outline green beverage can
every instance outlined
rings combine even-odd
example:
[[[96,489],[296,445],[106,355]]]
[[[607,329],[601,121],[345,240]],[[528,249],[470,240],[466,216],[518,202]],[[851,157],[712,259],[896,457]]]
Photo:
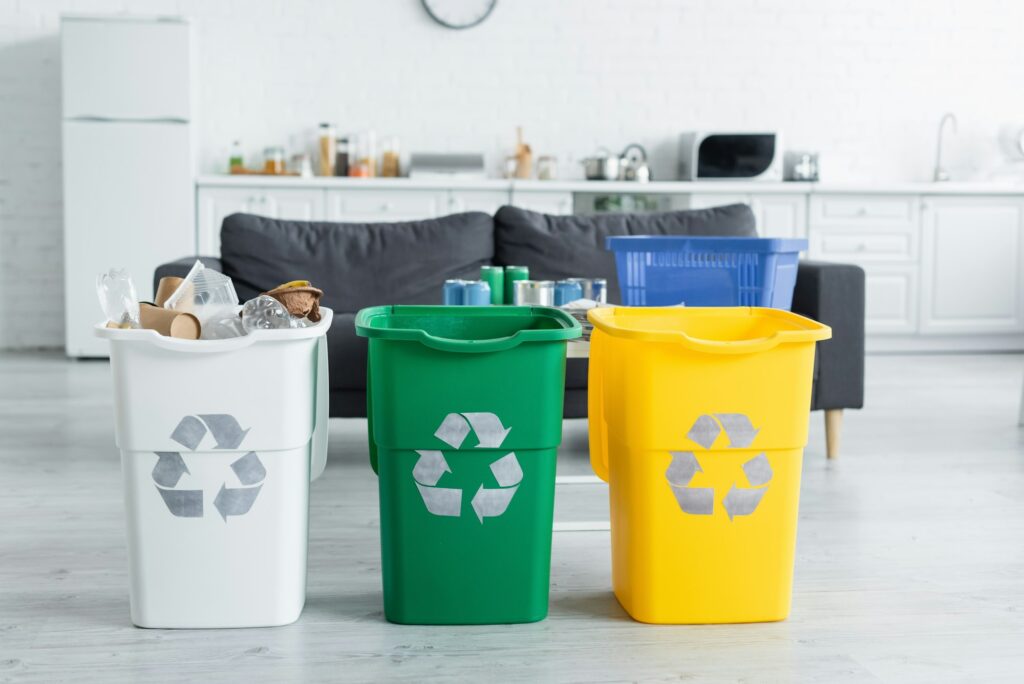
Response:
[[[512,304],[514,300],[513,295],[516,281],[529,280],[529,268],[525,266],[506,266],[504,276],[504,302]]]
[[[500,305],[505,303],[504,294],[504,268],[500,266],[481,266],[480,280],[488,283],[490,287],[492,305]]]

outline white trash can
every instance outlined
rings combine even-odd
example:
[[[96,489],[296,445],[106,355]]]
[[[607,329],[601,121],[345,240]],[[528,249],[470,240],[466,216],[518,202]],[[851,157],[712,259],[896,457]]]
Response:
[[[310,327],[291,330],[259,330],[239,338],[205,341],[181,340],[159,335],[156,331],[111,329],[98,324],[95,334],[109,340],[114,390],[116,444],[121,450],[129,562],[131,619],[137,626],[151,628],[227,628],[285,625],[298,619],[305,602],[309,485],[325,468],[327,447],[329,386],[326,333],[332,322],[332,310],[321,307],[322,320]]]

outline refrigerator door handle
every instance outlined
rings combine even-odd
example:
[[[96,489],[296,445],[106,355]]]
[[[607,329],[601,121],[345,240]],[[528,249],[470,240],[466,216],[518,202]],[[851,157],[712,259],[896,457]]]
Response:
[[[110,117],[91,115],[79,115],[66,119],[70,121],[104,123],[118,122],[116,123],[155,123],[159,124],[174,123],[180,123],[184,124],[189,123],[189,119],[177,117],[152,117],[140,118]]]

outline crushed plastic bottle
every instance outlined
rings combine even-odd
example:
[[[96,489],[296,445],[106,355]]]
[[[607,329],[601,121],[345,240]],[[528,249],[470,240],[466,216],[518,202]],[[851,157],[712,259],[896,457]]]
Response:
[[[210,340],[228,339],[247,335],[240,313],[243,307],[236,306],[222,310],[208,320],[202,327],[201,339]]]
[[[98,275],[96,279],[96,288],[101,307],[109,322],[120,328],[140,328],[140,309],[139,302],[132,279],[125,269],[111,268],[107,273]]]
[[[242,309],[242,324],[246,332],[262,329],[286,329],[304,327],[304,319],[293,318],[279,301],[267,295],[261,295],[246,302]]]

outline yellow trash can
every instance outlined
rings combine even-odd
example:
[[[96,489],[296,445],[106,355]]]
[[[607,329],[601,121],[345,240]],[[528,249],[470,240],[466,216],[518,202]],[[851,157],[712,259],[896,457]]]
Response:
[[[785,620],[790,610],[802,457],[807,438],[815,342],[831,338],[831,328],[787,311],[765,308],[677,308],[604,308],[591,310],[588,317],[595,327],[590,341],[589,402],[591,463],[597,475],[610,484],[613,589],[622,606],[636,620],[652,623],[725,623]]]

